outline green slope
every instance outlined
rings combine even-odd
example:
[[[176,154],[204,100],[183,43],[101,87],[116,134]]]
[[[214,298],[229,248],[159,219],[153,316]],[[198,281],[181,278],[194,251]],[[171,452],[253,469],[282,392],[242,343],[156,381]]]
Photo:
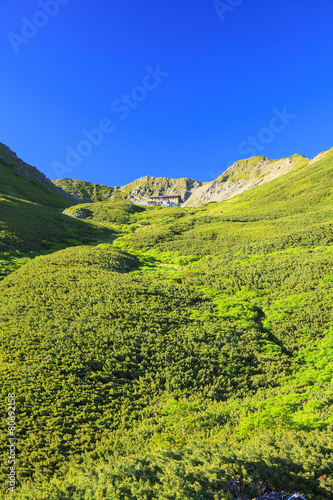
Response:
[[[317,160],[310,162],[306,165],[286,175],[273,180],[266,185],[260,186],[254,190],[247,192],[236,198],[229,200],[222,205],[224,213],[231,212],[242,212],[243,215],[255,215],[257,212],[261,216],[268,212],[271,216],[286,213],[291,213],[307,211],[318,206],[331,205],[333,171],[333,148],[319,156]],[[246,203],[250,203],[249,207]]]
[[[37,169],[27,164],[20,159],[6,146],[0,143],[0,194],[15,197],[50,206],[61,207],[65,208],[73,204],[74,199],[65,192],[58,188]]]
[[[70,246],[96,242],[100,239],[107,239],[111,241],[114,237],[114,232],[106,227],[100,227],[95,224],[81,221],[62,214],[52,208],[11,197],[0,195],[0,279],[4,276],[23,265],[39,254],[52,252]]]
[[[91,183],[84,181],[73,179],[69,179],[65,178],[63,179],[53,180],[52,182],[57,186],[62,189],[67,193],[68,193],[79,201],[88,203],[91,202],[99,202],[103,201],[110,200],[113,195],[115,188],[104,185],[100,185]]]
[[[128,201],[119,199],[118,201],[99,202],[80,204],[74,206],[66,209],[65,213],[74,217],[105,224],[125,224],[136,221],[139,214],[146,210],[142,207],[138,206]]]
[[[194,254],[200,256],[232,251],[248,252],[269,251],[273,249],[281,249],[296,245],[303,241],[305,245],[318,245],[332,242],[332,210],[333,148],[319,160],[297,171],[292,172],[222,203],[211,203],[195,209],[185,210],[186,217],[166,224],[162,221],[139,228],[134,234],[124,238],[123,243],[126,248],[141,249],[153,247],[163,250],[179,251],[183,254]]]
[[[228,201],[190,209],[138,208],[124,201],[87,204],[69,209],[69,213],[82,212],[87,220],[65,219],[84,227],[112,228],[118,237],[110,244],[70,248],[34,260],[6,277],[1,284],[1,351],[2,402],[9,391],[17,394],[19,450],[20,458],[17,472],[21,488],[15,496],[20,500],[162,498],[225,500],[257,498],[265,493],[299,493],[312,500],[333,498],[333,415],[332,411],[333,391],[333,248],[332,201],[333,149],[316,161]],[[5,478],[7,467],[4,453],[1,472]]]
[[[81,242],[90,241],[99,237],[107,237],[108,231],[69,217],[53,210],[53,209],[10,197],[0,196],[1,215],[0,228],[0,251],[6,251],[17,250],[22,252],[29,251],[38,251],[52,246],[52,243],[62,242],[69,238],[75,238]]]
[[[56,186],[38,170],[22,161],[6,146],[0,143],[0,277],[2,277],[30,260],[39,253],[55,251],[68,246],[97,241],[100,237],[113,239],[112,232],[106,228],[101,228],[93,224],[85,223],[68,217],[62,214],[63,209],[72,205],[75,199],[67,193]]]

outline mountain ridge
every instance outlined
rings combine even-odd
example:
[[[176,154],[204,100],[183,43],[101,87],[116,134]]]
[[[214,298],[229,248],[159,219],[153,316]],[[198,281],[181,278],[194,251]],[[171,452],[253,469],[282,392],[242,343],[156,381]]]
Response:
[[[6,145],[0,143],[0,194],[47,205],[56,206],[60,207],[69,205],[76,202],[75,198],[48,179],[45,174],[35,167],[28,164],[21,159]]]
[[[215,180],[203,182],[189,178],[177,178],[146,176],[141,177],[132,182],[121,187],[94,184],[74,179],[60,179],[52,181],[56,185],[83,202],[105,201],[113,198],[116,192],[120,192],[123,198],[140,205],[147,205],[149,196],[168,195],[181,195],[183,207],[194,207],[206,203],[223,201],[262,184],[270,181],[293,170],[302,168],[327,154],[327,151],[318,155],[312,160],[300,154],[295,154],[289,157],[276,160],[272,160],[264,156],[257,156],[237,161]]]
[[[289,157],[273,160],[263,156],[257,156],[237,161],[215,180],[204,182],[189,178],[177,178],[146,176],[141,177],[123,186],[110,186],[73,179],[66,178],[55,180],[50,180],[39,170],[23,161],[8,147],[0,143],[0,194],[38,203],[66,208],[74,204],[97,202],[112,200],[117,192],[125,199],[139,205],[146,205],[150,196],[167,195],[181,195],[183,207],[195,207],[206,203],[224,201],[295,170],[308,166],[325,157],[330,150],[319,153],[315,158],[311,159],[299,154],[295,154]]]

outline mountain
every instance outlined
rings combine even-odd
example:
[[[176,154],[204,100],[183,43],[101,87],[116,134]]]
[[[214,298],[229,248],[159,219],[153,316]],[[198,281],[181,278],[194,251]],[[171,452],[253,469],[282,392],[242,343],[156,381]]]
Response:
[[[277,162],[261,157],[237,163],[217,181],[224,196],[248,186],[254,187],[221,202],[204,203],[197,207],[142,207],[121,198],[117,189],[112,200],[72,205],[67,210],[72,215],[79,211],[87,220],[80,220],[61,214],[58,209],[4,195],[0,196],[0,230],[4,224],[8,245],[0,256],[0,271],[6,266],[6,275],[0,283],[0,377],[4,406],[4,424],[0,429],[2,441],[8,440],[8,432],[15,432],[18,460],[15,471],[17,483],[16,500],[157,499],[258,500],[262,498],[324,500],[333,499],[332,431],[333,371],[333,189],[333,148],[311,160],[299,156]],[[1,498],[12,498],[7,490],[9,452],[3,447],[0,460]],[[18,428],[7,425],[7,396],[15,393]],[[39,242],[41,248],[52,243],[52,235],[57,243],[66,246],[23,256],[19,251]],[[150,189],[164,189],[166,181],[156,187],[152,179],[143,179]],[[130,187],[130,194],[139,189],[143,186]],[[78,241],[67,240],[71,233]]]
[[[209,202],[226,200],[252,188],[268,182],[291,171],[301,168],[309,163],[311,159],[296,154],[290,157],[278,160],[271,160],[263,156],[238,161],[230,167],[217,179],[209,182],[202,182],[187,178],[176,179],[164,177],[145,176],[121,187],[113,187],[98,185],[72,179],[60,179],[53,182],[74,197],[86,203],[113,199],[115,192],[119,191],[125,199],[137,204],[146,205],[149,196],[164,195],[181,195],[183,201],[182,206],[193,207]]]
[[[63,178],[64,179],[53,180],[52,182],[59,188],[60,188],[69,194],[79,202],[87,202],[85,203],[94,202],[105,201],[113,198],[113,193],[117,188],[101,185],[79,180]]]
[[[27,164],[5,145],[0,143],[0,252],[2,252],[0,259],[0,276],[7,274],[8,269],[12,269],[26,260],[25,252],[45,252],[83,243],[96,242],[99,236],[111,235],[110,231],[92,224],[84,224],[80,221],[69,218],[61,213],[64,208],[71,206],[78,201],[67,192],[56,186],[42,173],[38,169]]]
[[[51,181],[56,185],[61,188],[81,202],[89,203],[109,200],[114,198],[115,193],[119,192],[123,198],[137,204],[147,205],[148,196],[157,195],[181,194],[183,200],[187,200],[196,189],[203,185],[201,182],[186,178],[177,179],[173,179],[165,177],[157,177],[145,176],[130,183],[122,187],[114,187],[89,183],[84,181],[73,179],[60,179]]]
[[[116,192],[120,192],[123,198],[140,205],[146,205],[149,196],[179,194],[182,198],[184,207],[192,207],[199,206],[204,203],[224,201],[250,189],[266,183],[289,172],[302,168],[314,161],[301,155],[296,155],[279,160],[271,160],[263,156],[237,161],[215,180],[208,182],[202,182],[187,178],[174,179],[165,177],[144,176],[122,187],[101,185],[74,179],[60,179],[51,181],[41,172],[36,168],[29,165],[17,157],[15,153],[6,146],[0,143],[0,194],[6,195],[46,205],[66,208],[76,203],[83,203],[100,202],[113,199]]]
[[[49,206],[62,207],[67,207],[73,204],[76,200],[68,193],[55,185],[41,172],[36,168],[26,163],[22,160],[8,147],[0,142],[0,195],[5,195]]]
[[[206,183],[199,188],[193,191],[183,206],[197,206],[201,204],[214,201],[217,202],[226,200],[248,190],[270,181],[287,173],[293,170],[301,168],[307,164],[310,160],[302,155],[294,155],[289,158],[278,160],[271,160],[265,157],[254,157],[247,159],[238,161],[230,167],[219,177],[214,181]]]
[[[120,188],[120,190],[123,194],[124,198],[128,199],[134,203],[146,204],[149,196],[164,195],[172,195],[177,194],[181,195],[182,200],[187,200],[192,194],[195,191],[202,186],[201,182],[187,178],[173,179],[165,177],[156,177],[146,176]]]

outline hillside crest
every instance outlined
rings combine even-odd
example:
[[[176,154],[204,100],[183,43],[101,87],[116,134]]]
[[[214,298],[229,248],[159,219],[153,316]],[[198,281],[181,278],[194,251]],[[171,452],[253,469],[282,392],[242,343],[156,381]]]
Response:
[[[0,143],[0,194],[47,205],[63,206],[67,206],[78,201],[66,191],[62,189],[45,176],[41,171],[25,162],[21,159],[6,145]]]
[[[319,160],[326,152],[320,154],[313,160],[299,154],[277,160],[272,160],[262,156],[257,156],[237,161],[215,180],[203,182],[188,178],[176,178],[144,176],[122,187],[114,187],[89,183],[73,179],[60,179],[52,182],[82,202],[104,201],[109,199],[113,199],[115,192],[119,191],[125,199],[140,205],[146,205],[150,196],[169,195],[181,195],[184,206],[191,207],[199,206],[204,203],[224,201],[250,189],[270,181],[293,170],[297,170]]]

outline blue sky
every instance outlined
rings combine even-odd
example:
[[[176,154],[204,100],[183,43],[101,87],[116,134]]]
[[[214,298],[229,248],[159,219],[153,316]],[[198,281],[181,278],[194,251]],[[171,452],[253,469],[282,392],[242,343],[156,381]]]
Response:
[[[2,68],[0,83],[1,106],[0,121],[0,141],[6,144],[27,162],[37,167],[50,178],[69,177],[107,185],[123,185],[145,175],[192,178],[203,181],[214,179],[235,161],[256,154],[278,159],[298,152],[311,157],[333,146],[332,130],[333,102],[333,5],[332,0],[230,0],[216,2],[209,0],[49,0],[0,0],[0,53]]]

